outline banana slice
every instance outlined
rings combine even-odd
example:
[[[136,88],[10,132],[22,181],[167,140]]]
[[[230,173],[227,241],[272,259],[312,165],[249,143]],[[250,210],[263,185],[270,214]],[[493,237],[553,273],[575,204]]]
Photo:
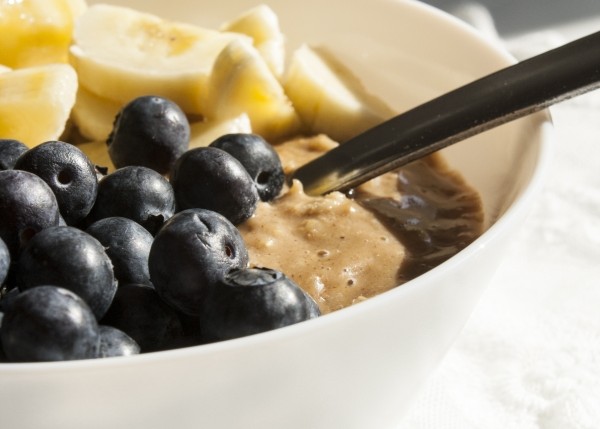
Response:
[[[250,39],[242,34],[220,32],[182,23],[167,21],[153,15],[128,8],[101,4],[88,6],[85,13],[77,20],[74,33],[74,45],[71,49],[71,60],[78,73],[81,84],[97,95],[123,103],[137,97],[150,94],[166,97],[177,103],[186,113],[204,115],[206,110],[204,99],[209,75],[217,55],[234,39]]]
[[[249,41],[237,40],[230,43],[217,58],[209,82],[209,87],[207,108],[210,113],[209,119],[219,119],[235,117],[245,112],[249,117],[253,131],[268,140],[274,142],[295,134],[299,131],[301,123],[290,101],[287,97],[280,83],[270,70],[266,63]]]
[[[221,27],[222,31],[236,32],[248,35],[253,39],[253,43],[271,70],[278,78],[283,75],[285,60],[285,38],[280,28],[278,16],[269,6],[262,4],[251,9],[234,20],[224,23]]]
[[[226,134],[237,133],[251,133],[252,131],[249,116],[245,112],[236,117],[219,120],[209,120],[190,123],[191,135],[189,148],[202,147],[210,145],[216,139]]]
[[[59,62],[65,63],[68,59],[68,49],[71,42],[74,20],[82,13],[86,6],[85,0],[37,0],[19,1],[1,0],[0,5],[0,58],[0,63],[13,68],[20,68]]]
[[[74,104],[78,85],[77,76],[72,67],[66,64],[54,64],[9,71],[0,74],[0,138],[10,138],[20,140],[29,146],[33,146],[49,140],[56,140],[62,135]]]
[[[365,130],[380,123],[395,113],[379,99],[367,93],[356,77],[346,68],[325,52],[313,49],[306,45],[301,45],[292,56],[289,68],[283,80],[285,90],[305,125],[315,134],[322,133],[327,135],[336,141],[343,142]]]
[[[71,119],[81,135],[87,141],[105,141],[112,130],[114,121],[116,116],[125,103],[121,103],[98,96],[91,92],[81,85],[79,85],[76,101],[71,114]]]

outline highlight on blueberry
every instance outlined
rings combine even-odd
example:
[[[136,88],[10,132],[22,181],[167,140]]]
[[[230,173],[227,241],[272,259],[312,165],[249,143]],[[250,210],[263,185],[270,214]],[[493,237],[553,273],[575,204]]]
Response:
[[[152,283],[162,299],[177,310],[189,315],[198,315],[202,309],[203,303],[210,289],[228,272],[233,269],[246,267],[249,259],[243,238],[235,226],[219,213],[203,209],[189,209],[177,213],[166,223],[155,237],[150,253],[149,266]]]
[[[102,317],[110,305],[117,289],[117,284],[115,280],[111,261],[100,242],[90,235],[79,229],[68,226],[57,226],[43,229],[31,239],[22,252],[17,264],[19,287],[22,291],[43,285],[53,285],[62,287],[75,293],[85,301],[97,318]]]
[[[42,178],[52,190],[56,197],[62,217],[68,225],[76,225],[86,217],[94,204],[97,195],[98,183],[95,167],[86,155],[74,145],[60,141],[48,141],[28,150],[19,157],[14,166],[15,169],[28,171]]]
[[[279,155],[267,141],[259,135],[250,133],[235,133],[224,135],[212,142],[208,147],[215,147],[224,150],[236,158],[244,167],[248,172],[255,183],[259,195],[262,201],[269,201],[273,199],[280,193],[285,181],[285,176]]]
[[[39,177],[32,173],[19,170],[2,170],[0,174],[0,237],[5,243],[8,248],[12,258],[16,260],[20,251],[35,234],[47,227],[60,225],[61,219],[58,203],[52,189]]]
[[[63,288],[49,285],[43,285],[21,292],[15,299],[4,315],[0,331],[3,349],[9,361],[17,362],[57,361],[94,358],[98,357],[100,339],[97,321],[88,305],[76,294]]]
[[[127,356],[135,355],[140,353],[140,346],[132,338],[122,331],[113,327],[104,325],[100,325],[99,328],[99,338],[100,336],[98,357],[104,358],[108,357]]]
[[[235,225],[239,224],[252,216],[259,200],[258,192],[251,177],[241,163],[230,154],[218,148],[206,147],[200,147],[188,151],[178,159],[174,166],[170,177],[178,207],[181,210],[192,208],[202,208],[220,213]]]
[[[159,230],[163,223],[175,213],[175,198],[172,186],[168,180],[154,170],[140,166],[129,166],[118,169],[104,177],[99,183],[96,201],[87,219],[88,224],[109,217],[124,217],[135,221],[144,227],[153,235]]]
[[[133,220],[122,217],[108,217],[97,221],[90,225],[85,231],[96,239],[104,246],[106,253],[111,260],[115,277],[120,284],[137,283],[151,285],[148,263],[149,254],[153,239],[149,231]]]
[[[108,150],[111,159],[114,165],[119,168],[131,165],[141,165],[152,169],[162,174],[168,173],[176,159],[188,149],[190,136],[190,126],[186,116],[179,106],[166,98],[155,96],[142,96],[133,100],[123,107],[115,119],[112,131],[107,140]]]

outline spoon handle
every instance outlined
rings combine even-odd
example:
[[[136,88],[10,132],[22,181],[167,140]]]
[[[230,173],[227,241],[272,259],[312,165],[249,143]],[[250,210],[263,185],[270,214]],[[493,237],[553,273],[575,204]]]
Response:
[[[370,179],[457,142],[502,124],[543,109],[553,104],[600,87],[600,31],[498,71],[452,91],[397,116],[357,136],[298,169],[292,177],[302,181],[306,194],[319,195],[334,191],[346,191]]]

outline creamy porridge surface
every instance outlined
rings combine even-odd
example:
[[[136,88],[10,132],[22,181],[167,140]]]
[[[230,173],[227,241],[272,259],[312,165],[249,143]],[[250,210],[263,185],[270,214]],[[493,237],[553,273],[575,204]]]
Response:
[[[324,313],[342,308],[390,289],[439,264],[472,241],[481,231],[482,217],[481,206],[476,192],[469,188],[435,156],[394,172],[376,178],[356,189],[350,197],[336,191],[320,198],[304,194],[300,181],[295,181],[273,202],[260,204],[254,216],[239,227],[250,253],[250,265],[274,268],[284,272],[308,292],[317,302]],[[323,135],[310,138],[300,138],[275,146],[288,173],[333,147],[337,144]]]

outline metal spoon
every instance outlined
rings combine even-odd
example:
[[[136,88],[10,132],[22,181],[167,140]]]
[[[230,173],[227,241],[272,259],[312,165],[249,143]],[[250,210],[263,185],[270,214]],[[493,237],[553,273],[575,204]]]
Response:
[[[445,147],[502,124],[535,112],[561,101],[600,87],[600,31],[511,66],[470,83],[397,116],[357,136],[298,169],[292,177],[301,181],[307,194],[320,195],[335,191],[346,191],[366,181]]]

